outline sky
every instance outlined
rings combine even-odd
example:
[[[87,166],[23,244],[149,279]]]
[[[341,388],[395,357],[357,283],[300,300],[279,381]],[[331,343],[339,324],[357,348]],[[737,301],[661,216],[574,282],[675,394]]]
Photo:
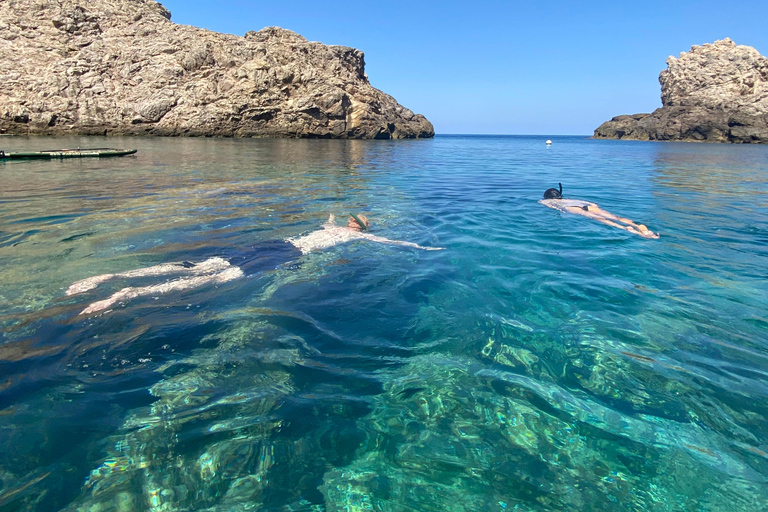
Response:
[[[498,134],[591,135],[597,126],[617,115],[650,112],[661,106],[658,75],[666,66],[667,57],[726,37],[768,56],[768,3],[764,0],[742,4],[705,0],[625,2],[621,1],[466,1],[390,0],[386,2],[321,0],[260,1],[250,0],[160,0],[171,12],[174,22],[237,35],[274,25],[295,31],[311,41],[357,48],[365,53],[366,69],[371,85],[395,97],[400,104],[429,118],[438,134]]]

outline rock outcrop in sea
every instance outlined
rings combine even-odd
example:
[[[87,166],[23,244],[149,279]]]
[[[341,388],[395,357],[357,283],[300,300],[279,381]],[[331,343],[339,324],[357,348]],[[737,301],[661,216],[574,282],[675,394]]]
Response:
[[[690,51],[681,53],[678,59],[671,56],[666,61],[668,68],[660,73],[662,107],[649,114],[621,115],[604,123],[594,131],[594,138],[723,142],[742,143],[768,143],[768,60],[752,47],[739,45],[727,38],[714,43],[692,47]]]
[[[394,98],[369,85],[363,53],[353,48],[310,42],[296,33],[274,26],[240,37],[172,23],[170,12],[154,0],[1,0],[0,5],[0,132],[20,134],[65,134],[345,138],[406,138],[433,137],[433,126],[426,118],[399,105]]]

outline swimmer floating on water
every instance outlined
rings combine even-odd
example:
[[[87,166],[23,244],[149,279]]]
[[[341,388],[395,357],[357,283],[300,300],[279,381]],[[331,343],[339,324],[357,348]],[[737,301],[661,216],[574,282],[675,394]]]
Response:
[[[658,234],[651,231],[643,224],[638,224],[629,219],[617,216],[600,208],[597,204],[581,200],[568,199],[562,198],[562,184],[559,183],[559,190],[554,188],[547,189],[544,193],[544,198],[539,202],[546,206],[567,213],[581,215],[598,221],[605,224],[622,229],[645,238],[654,239],[660,238]]]
[[[255,245],[249,250],[226,259],[222,257],[212,257],[198,263],[193,263],[188,261],[162,264],[115,274],[105,274],[91,277],[72,284],[65,292],[67,297],[93,289],[103,282],[117,278],[131,278],[168,275],[186,276],[159,284],[135,288],[127,287],[115,293],[106,299],[89,304],[80,314],[88,314],[104,310],[120,301],[126,301],[138,297],[196,288],[206,284],[219,284],[240,278],[258,271],[263,271],[291,261],[294,258],[354,240],[366,240],[379,243],[399,245],[424,250],[442,250],[438,247],[423,247],[411,242],[391,240],[368,233],[371,224],[365,216],[352,214],[345,226],[335,225],[335,216],[331,215],[322,228],[302,237],[291,238],[281,241],[268,241]]]

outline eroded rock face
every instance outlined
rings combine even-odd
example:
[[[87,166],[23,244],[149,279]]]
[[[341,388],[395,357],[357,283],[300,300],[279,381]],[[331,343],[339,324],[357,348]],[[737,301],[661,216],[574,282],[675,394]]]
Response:
[[[650,114],[623,115],[615,117],[595,130],[595,138],[650,140],[674,140],[749,143],[768,143],[768,60],[751,47],[739,45],[727,38],[714,43],[691,47],[690,53],[682,52],[679,58],[670,57],[666,60],[668,68],[660,73],[662,107]]]
[[[300,137],[347,138],[401,138],[432,137],[435,133],[429,120],[399,105],[394,98],[372,87],[365,73],[364,53],[352,48],[310,42],[296,33],[273,26],[241,37],[171,23],[170,12],[154,0],[1,0],[0,5],[0,132],[23,134],[138,134],[179,136]]]

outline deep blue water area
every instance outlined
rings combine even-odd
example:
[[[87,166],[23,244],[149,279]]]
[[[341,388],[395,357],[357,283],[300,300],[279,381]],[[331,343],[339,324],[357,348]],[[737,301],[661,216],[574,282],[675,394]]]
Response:
[[[768,506],[768,146],[598,141],[583,137],[442,136],[422,141],[251,140],[139,138],[0,138],[4,151],[80,147],[137,147],[137,155],[122,158],[0,162],[0,492],[0,511],[257,510],[284,511],[756,511]],[[359,240],[265,267],[242,279],[121,301],[103,312],[79,314],[85,307],[122,289],[168,282],[169,276],[111,279],[84,293],[66,296],[69,285],[91,276],[235,253],[318,230],[331,213],[343,220],[351,210],[370,217],[374,235],[445,249],[435,252]],[[559,212],[539,204],[543,191],[562,182],[565,197],[592,201],[609,211],[647,225],[661,237],[648,240],[581,216]]]

